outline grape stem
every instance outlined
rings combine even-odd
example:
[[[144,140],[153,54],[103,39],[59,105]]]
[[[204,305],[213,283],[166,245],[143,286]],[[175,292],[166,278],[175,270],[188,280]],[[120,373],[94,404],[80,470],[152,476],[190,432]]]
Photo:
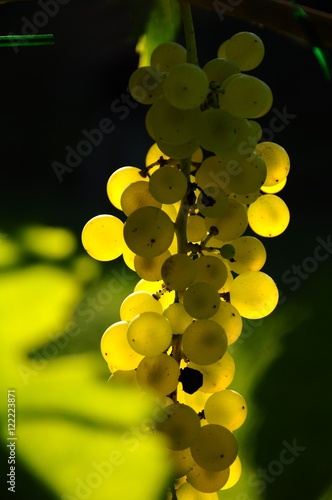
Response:
[[[188,1],[184,0],[179,0],[182,22],[184,30],[186,43],[187,53],[187,62],[193,64],[198,65],[197,49],[196,45],[195,32],[192,15],[191,7]]]
[[[177,496],[174,484],[173,483],[170,487],[170,489],[172,496],[172,500],[177,500]]]

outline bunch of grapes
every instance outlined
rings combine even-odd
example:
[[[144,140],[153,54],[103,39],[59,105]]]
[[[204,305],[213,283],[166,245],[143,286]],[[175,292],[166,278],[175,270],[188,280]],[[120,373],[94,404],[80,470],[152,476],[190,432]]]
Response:
[[[154,391],[160,399],[164,411],[156,420],[154,430],[167,435],[170,457],[174,464],[175,494],[178,499],[218,498],[217,491],[233,486],[240,478],[241,468],[235,431],[245,422],[248,407],[243,396],[229,388],[234,376],[234,361],[227,349],[240,337],[243,318],[258,319],[269,315],[278,304],[278,289],[272,278],[261,271],[267,258],[263,242],[251,233],[264,237],[273,237],[283,233],[289,222],[289,211],[283,200],[275,194],[285,185],[290,166],[288,154],[279,144],[261,141],[261,127],[256,120],[268,112],[272,104],[272,92],[266,83],[244,72],[254,69],[264,57],[264,43],[254,33],[240,32],[222,44],[215,59],[208,61],[203,67],[187,62],[187,50],[178,43],[163,43],[152,52],[150,66],[137,68],[129,80],[129,91],[137,101],[150,106],[146,116],[146,128],[154,142],[147,153],[144,167],[125,166],[115,171],[107,182],[107,194],[114,207],[123,211],[126,220],[107,214],[98,215],[87,222],[82,231],[82,243],[89,255],[100,261],[110,261],[122,255],[127,266],[141,278],[132,293],[126,297],[120,308],[120,319],[105,331],[101,340],[101,352],[111,371],[110,384],[117,380],[132,383],[143,391]]]

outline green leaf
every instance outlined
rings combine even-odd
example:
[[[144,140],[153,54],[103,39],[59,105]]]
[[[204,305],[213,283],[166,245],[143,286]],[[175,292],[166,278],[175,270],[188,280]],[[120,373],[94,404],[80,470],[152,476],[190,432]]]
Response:
[[[139,62],[139,66],[145,66],[150,64],[150,56],[155,47],[162,43],[172,41],[175,39],[180,25],[180,13],[177,0],[157,0],[154,8],[151,13],[145,29],[145,33],[139,38],[136,49],[140,56]]]

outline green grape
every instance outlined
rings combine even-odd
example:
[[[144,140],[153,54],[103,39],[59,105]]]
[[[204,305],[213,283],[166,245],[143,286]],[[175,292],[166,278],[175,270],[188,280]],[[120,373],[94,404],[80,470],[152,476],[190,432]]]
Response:
[[[241,394],[233,390],[222,390],[211,395],[207,400],[204,409],[204,415],[209,424],[217,424],[227,428],[232,432],[242,426],[247,416],[247,405],[245,400]]]
[[[203,493],[198,491],[187,482],[182,484],[181,484],[177,490],[176,489],[177,496],[177,500],[218,500],[218,496],[217,492],[211,493]]]
[[[166,355],[168,354],[161,353],[160,355],[144,357],[140,362],[137,368],[137,379],[139,386],[143,389],[148,389],[156,391],[159,394],[166,396],[176,390],[180,373],[179,365],[173,357]]]
[[[243,327],[242,319],[239,313],[235,307],[230,303],[225,301],[221,301],[218,312],[210,319],[221,325],[225,331],[228,338],[228,346],[234,343],[239,337],[242,331],[242,325]]]
[[[127,321],[119,321],[108,327],[101,338],[100,347],[102,355],[108,364],[114,367],[118,370],[130,370],[135,369],[143,357],[133,350],[130,346],[127,339],[127,333],[128,325]]]
[[[285,186],[287,182],[287,176],[286,178],[276,184],[275,184],[272,186],[265,186],[263,185],[260,190],[264,193],[269,194],[275,194],[281,191]]]
[[[113,215],[103,214],[94,217],[87,222],[83,228],[81,236],[82,244],[87,253],[93,258],[100,261],[108,261],[116,259],[122,254],[125,247],[125,242],[123,236],[123,222]]]
[[[229,477],[226,483],[221,489],[224,490],[228,489],[234,486],[239,480],[241,476],[242,468],[241,462],[239,456],[237,456],[235,460],[231,465],[229,468],[230,472]]]
[[[194,463],[194,461],[191,455],[190,448],[187,448],[179,451],[173,450],[169,450],[170,459],[172,463],[172,476],[175,478],[179,478],[185,476],[191,469]]]
[[[203,67],[203,71],[206,73],[208,78],[210,82],[213,82],[219,85],[222,84],[225,79],[234,74],[240,73],[238,66],[233,62],[224,58],[214,58],[206,63]]]
[[[229,200],[234,200],[240,203],[245,205],[249,205],[256,201],[259,197],[261,193],[260,194],[260,190],[258,190],[252,193],[244,194],[242,194],[230,193],[228,197],[229,197]]]
[[[134,317],[129,324],[127,334],[129,343],[133,350],[144,356],[156,356],[160,354],[170,346],[172,338],[172,328],[168,320],[161,314],[154,312],[143,312]]]
[[[229,263],[231,270],[238,274],[249,271],[259,271],[264,265],[266,261],[266,251],[264,246],[262,242],[256,238],[252,236],[243,236],[231,242],[235,250],[235,260]]]
[[[194,139],[196,135],[196,124],[201,114],[200,108],[185,110],[174,107],[168,101],[165,96],[161,96],[149,109],[147,113],[147,119],[155,141],[162,141],[169,144],[176,145],[182,145]]]
[[[152,66],[158,68],[158,71],[168,73],[170,69],[179,64],[185,63],[187,59],[187,52],[186,48],[179,44],[175,42],[166,42],[158,45],[152,52],[150,62]]]
[[[231,244],[224,244],[220,249],[220,255],[225,259],[229,260],[234,258],[236,252],[235,247]]]
[[[133,212],[139,208],[146,206],[153,206],[161,209],[161,203],[154,198],[149,189],[149,183],[143,181],[137,181],[131,184],[125,188],[121,196],[121,200],[120,201],[122,210],[127,217]]]
[[[289,172],[290,168],[290,161],[289,157],[287,153],[283,147],[275,143],[271,142],[262,142],[257,145],[255,150],[258,155],[262,157],[265,162],[267,169],[267,176],[264,185],[268,187],[273,186],[279,183],[284,180],[287,176]]]
[[[199,145],[208,151],[214,152],[224,150],[226,150],[232,146],[235,140],[236,134],[236,129],[235,127],[236,119],[225,110],[217,108],[210,108],[210,109],[203,111],[196,122],[196,134]]]
[[[237,118],[235,121],[235,139],[231,147],[230,146],[227,150],[219,149],[215,151],[219,158],[223,160],[229,168],[231,165],[234,168],[238,163],[250,157],[254,151],[258,141],[254,128],[251,124],[250,121],[244,118]]]
[[[243,74],[234,78],[234,75],[225,80],[221,88],[220,98],[219,100],[221,108],[237,117],[244,118],[258,118],[266,114],[270,109],[272,105],[273,99],[272,91],[266,83],[259,79],[250,75],[243,75]],[[231,77],[232,81],[228,82]]]
[[[165,288],[162,280],[156,281],[149,281],[142,279],[134,286],[134,291],[147,291],[153,294],[157,294],[160,302],[164,310],[171,304],[175,301],[175,291],[169,291]]]
[[[217,323],[211,320],[197,320],[187,327],[182,336],[182,348],[187,358],[194,363],[202,365],[209,365],[215,363],[222,358],[226,351],[227,347],[227,336],[223,328]]]
[[[192,323],[193,319],[186,311],[182,303],[173,303],[168,306],[163,312],[164,316],[168,319],[172,327],[173,334],[182,334],[187,327]]]
[[[290,215],[289,210],[285,202],[278,196],[271,194],[264,194],[258,198],[255,202],[250,205],[248,209],[248,219],[251,229],[257,234],[264,237],[274,237],[279,235],[285,231],[288,226],[290,219]]]
[[[119,386],[119,384],[122,384],[128,388],[128,386],[131,387],[136,390],[140,388],[137,382],[136,371],[136,370],[132,369],[134,370],[116,370],[112,373],[107,382],[107,383],[111,385],[115,384]]]
[[[207,187],[204,189],[204,193],[200,193],[197,200],[197,207],[200,213],[207,217],[218,217],[223,216],[227,212],[228,204],[228,198],[225,192],[221,189],[219,189],[216,194],[216,189],[213,187]]]
[[[200,419],[194,410],[190,407],[184,404],[177,403],[163,408],[164,418],[160,417],[156,426],[157,430],[165,434],[169,439],[169,447],[173,450],[183,450],[191,446],[196,440],[200,431]]]
[[[187,221],[186,234],[187,232],[187,240],[194,243],[196,242],[200,242],[205,239],[207,235],[207,231],[205,223],[204,218],[194,214],[195,215],[189,215]]]
[[[179,291],[180,290],[184,290],[190,285],[194,282],[196,273],[194,262],[188,255],[182,253],[178,253],[169,257],[163,264],[161,270],[162,278],[167,288],[170,289]]]
[[[182,199],[187,190],[187,180],[183,172],[172,166],[164,166],[155,171],[151,176],[149,182],[149,190],[153,197],[160,202],[166,204],[172,204]]]
[[[163,92],[164,75],[154,67],[150,66],[141,66],[134,71],[130,77],[128,85],[128,89],[131,96],[139,103],[150,105],[158,99]]]
[[[275,308],[278,302],[279,296],[278,289],[272,278],[265,273],[258,271],[251,271],[242,273],[235,278],[230,287],[230,297],[231,303],[238,311],[242,317],[250,319],[260,319],[270,314]]]
[[[154,257],[142,257],[138,255],[135,255],[134,262],[134,269],[139,276],[144,279],[148,281],[157,281],[162,279],[161,273],[161,269],[162,265],[167,258],[171,256],[169,249],[167,251],[158,256]]]
[[[248,71],[256,68],[264,58],[265,50],[263,42],[256,34],[249,32],[239,32],[232,36],[228,41],[225,51],[226,57],[236,64],[237,64],[241,71]]]
[[[178,402],[186,404],[192,408],[197,412],[201,412],[204,408],[206,400],[210,395],[202,392],[203,391],[198,390],[192,394],[185,392],[182,388],[182,384],[179,384],[177,390],[177,396]]]
[[[138,181],[149,181],[143,177],[142,172],[139,168],[131,166],[128,166],[115,170],[108,180],[107,185],[107,194],[110,201],[116,209],[122,210],[121,205],[121,197],[124,189],[132,183]]]
[[[123,233],[125,241],[129,248],[135,253],[143,257],[155,257],[165,252],[172,243],[174,235],[174,225],[168,215],[159,208],[147,206],[149,207],[143,207],[130,214],[124,225]]]
[[[206,470],[198,465],[195,462],[191,469],[187,474],[187,482],[197,490],[204,493],[212,493],[217,491],[221,489],[226,483],[229,477],[229,467],[221,471],[216,471]]]
[[[206,393],[208,394],[217,392],[225,389],[232,383],[235,373],[235,364],[232,356],[226,351],[224,355],[221,359],[216,362],[209,365],[201,365],[194,363],[191,360],[188,365],[191,368],[199,370],[203,376],[203,385],[199,388],[198,392]]]
[[[241,236],[245,231],[248,225],[248,219],[246,207],[240,203],[234,200],[229,199],[228,209],[225,215],[217,218],[206,218],[205,220],[206,226],[208,230],[212,227],[216,227],[219,231],[215,238],[224,241],[228,241],[233,240]]]
[[[219,47],[217,53],[218,58],[226,58],[226,49],[228,42],[228,40],[225,40]]]
[[[223,286],[226,281],[227,277],[227,269],[225,265],[222,260],[214,256],[203,255],[194,261],[194,265],[196,273],[195,282],[203,282],[208,283],[214,287],[218,290]]]
[[[253,153],[251,156],[240,163],[238,168],[240,172],[235,176],[230,176],[229,188],[233,193],[240,194],[249,194],[259,190],[263,184],[266,178],[267,173],[267,169],[264,160],[257,154]]]
[[[172,106],[184,110],[190,110],[198,107],[204,103],[209,91],[209,81],[205,72],[197,65],[189,63],[184,63],[175,66],[171,69],[164,82],[163,88],[164,94],[166,98]]]
[[[257,142],[261,139],[263,131],[261,126],[257,121],[253,120],[248,120],[252,128],[253,133],[257,141]]]
[[[208,283],[200,282],[196,282],[188,287],[183,294],[183,304],[188,314],[193,317],[199,319],[207,319],[216,313],[220,306],[220,299],[218,291],[213,286]]]
[[[166,142],[158,139],[158,145],[163,154],[168,156],[174,159],[184,159],[192,156],[199,147],[196,137],[195,137],[190,140],[182,144],[169,144]]]
[[[191,453],[196,463],[206,470],[217,471],[221,471],[226,469],[233,463],[236,458],[238,450],[238,447],[236,439],[230,430],[224,427],[216,424],[208,424],[200,428],[199,436],[191,447]]]
[[[137,291],[128,295],[123,301],[120,307],[120,319],[126,321],[130,321],[137,315],[144,312],[154,312],[159,314],[163,314],[163,309],[159,301],[153,297],[151,293],[144,291]]]

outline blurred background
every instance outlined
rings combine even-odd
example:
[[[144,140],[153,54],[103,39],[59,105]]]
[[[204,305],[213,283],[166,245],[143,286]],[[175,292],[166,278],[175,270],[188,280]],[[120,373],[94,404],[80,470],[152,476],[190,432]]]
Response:
[[[112,263],[99,263],[87,257],[79,241],[82,228],[91,217],[106,212],[122,217],[110,204],[106,195],[106,183],[113,170],[126,165],[142,166],[151,141],[144,128],[145,106],[122,105],[128,94],[127,81],[138,64],[137,40],[148,28],[154,2],[127,0],[61,0],[0,3],[0,35],[54,33],[55,47],[0,47],[1,65],[1,132],[0,261],[1,401],[1,486],[4,498],[12,494],[8,489],[9,457],[7,390],[16,390],[16,499],[67,500],[77,499],[156,500],[163,498],[170,471],[161,443],[144,435],[144,422],[151,414],[154,402],[140,399],[128,389],[111,390],[106,384],[109,373],[99,350],[100,338],[106,328],[119,318],[119,306],[126,295],[132,291],[138,278],[126,268],[121,257]],[[291,224],[283,235],[264,242],[269,257],[263,270],[274,278],[282,295],[279,306],[266,320],[245,322],[242,336],[232,348],[237,373],[230,387],[246,397],[250,413],[244,426],[236,431],[244,470],[239,484],[219,496],[226,500],[328,500],[332,499],[331,428],[331,323],[330,319],[332,266],[331,186],[332,86],[313,53],[312,43],[268,29],[254,19],[220,18],[218,11],[193,6],[200,65],[215,57],[220,44],[238,31],[253,31],[263,39],[266,49],[265,61],[252,73],[265,81],[274,93],[272,112],[259,120],[269,139],[285,147],[291,159],[291,170],[286,187],[280,194],[291,210]],[[153,26],[151,37],[169,37],[184,42],[171,1],[159,1],[163,22]],[[104,119],[112,120],[113,130],[90,147],[81,146],[92,131],[99,128]],[[331,13],[330,1],[302,1],[303,4]],[[270,127],[274,116],[279,117],[277,132]]]

